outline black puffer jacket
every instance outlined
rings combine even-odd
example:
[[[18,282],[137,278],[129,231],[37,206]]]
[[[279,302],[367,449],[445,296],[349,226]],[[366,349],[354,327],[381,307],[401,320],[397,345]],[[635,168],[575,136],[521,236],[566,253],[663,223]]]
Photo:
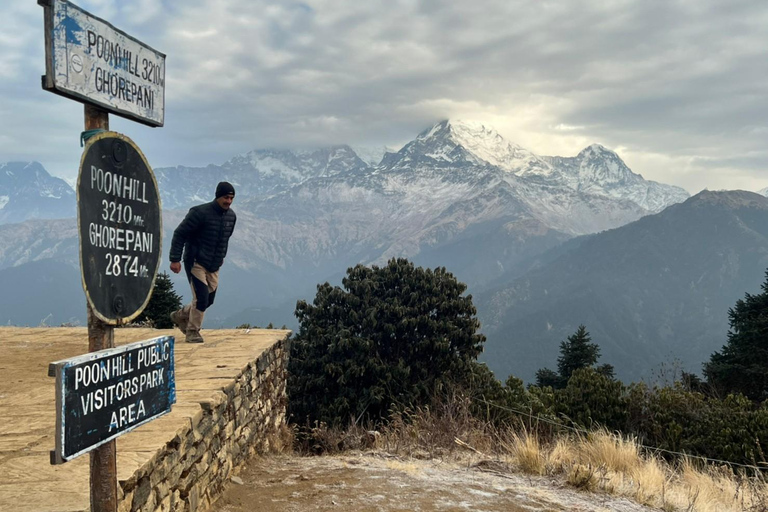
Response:
[[[226,210],[220,207],[216,201],[214,201],[191,208],[185,218],[174,231],[170,252],[170,262],[181,262],[183,249],[184,262],[189,265],[196,261],[210,272],[215,272],[220,268],[227,253],[229,239],[233,232],[236,222],[236,214],[232,209]]]

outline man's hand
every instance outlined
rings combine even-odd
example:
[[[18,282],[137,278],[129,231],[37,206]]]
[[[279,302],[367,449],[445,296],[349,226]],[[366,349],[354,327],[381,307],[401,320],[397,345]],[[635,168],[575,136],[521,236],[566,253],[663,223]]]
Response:
[[[181,263],[179,262],[171,262],[170,265],[170,270],[173,272],[178,274],[180,272],[181,268]]]

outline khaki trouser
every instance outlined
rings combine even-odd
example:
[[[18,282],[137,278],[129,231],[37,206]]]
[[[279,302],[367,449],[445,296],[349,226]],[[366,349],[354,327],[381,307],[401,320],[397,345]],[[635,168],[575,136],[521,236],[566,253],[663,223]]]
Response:
[[[187,329],[187,333],[199,331],[202,326],[205,310],[212,304],[218,285],[219,272],[210,272],[196,262],[188,273],[192,294],[192,298],[191,302],[182,308],[183,316],[188,319]]]

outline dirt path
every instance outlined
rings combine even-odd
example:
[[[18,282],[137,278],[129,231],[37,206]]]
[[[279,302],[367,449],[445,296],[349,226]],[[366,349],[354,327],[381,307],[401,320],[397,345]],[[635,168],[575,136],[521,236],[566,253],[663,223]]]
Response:
[[[608,512],[649,512],[653,510],[622,499],[576,491],[550,479],[511,474],[508,468],[496,463],[463,464],[398,458],[384,453],[336,457],[302,457],[278,456],[255,459],[248,466],[232,483],[211,509],[216,512],[287,512],[313,510],[327,510],[359,512],[432,511],[455,511],[478,510],[489,512]]]

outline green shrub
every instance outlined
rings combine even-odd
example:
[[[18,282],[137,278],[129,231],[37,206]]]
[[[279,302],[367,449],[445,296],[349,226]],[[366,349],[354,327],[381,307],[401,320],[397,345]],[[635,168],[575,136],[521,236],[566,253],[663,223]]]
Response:
[[[742,395],[730,395],[723,399],[688,390],[679,382],[671,386],[649,388],[644,385],[634,385],[630,387],[627,401],[630,419],[624,431],[636,434],[645,444],[667,450],[744,464],[754,464],[766,461],[766,451],[768,440],[768,408],[755,406],[752,401]]]
[[[359,265],[348,270],[341,287],[328,284],[319,285],[313,304],[298,301],[295,313],[299,321],[299,330],[292,344],[288,386],[290,416],[298,424],[323,422],[331,426],[348,424],[364,419],[376,422],[387,418],[391,411],[428,404],[447,386],[467,386],[477,372],[474,363],[486,338],[477,332],[479,325],[471,296],[462,296],[467,287],[443,268],[423,269],[404,259],[392,259],[385,267]]]
[[[573,372],[565,388],[556,392],[556,412],[576,424],[586,428],[605,427],[609,429],[620,429],[625,426],[628,415],[626,399],[622,383],[602,373],[596,368],[580,368]]]

